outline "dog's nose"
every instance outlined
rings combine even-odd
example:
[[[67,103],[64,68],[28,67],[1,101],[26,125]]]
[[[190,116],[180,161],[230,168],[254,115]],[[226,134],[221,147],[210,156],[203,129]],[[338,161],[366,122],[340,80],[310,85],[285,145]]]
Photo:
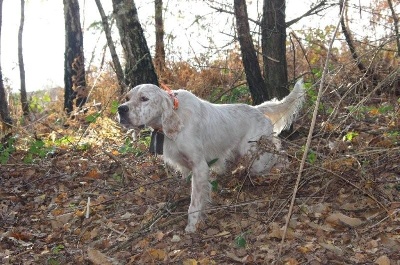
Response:
[[[122,105],[118,107],[118,113],[123,114],[121,113],[125,113],[129,111],[129,107],[125,105]]]

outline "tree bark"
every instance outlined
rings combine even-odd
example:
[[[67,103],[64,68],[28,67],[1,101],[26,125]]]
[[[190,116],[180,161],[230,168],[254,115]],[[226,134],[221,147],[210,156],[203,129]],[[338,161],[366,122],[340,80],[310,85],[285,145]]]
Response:
[[[399,22],[399,18],[393,6],[392,0],[387,0],[388,2],[389,7],[391,11],[393,19],[393,24],[395,32],[397,47],[397,56],[400,57],[400,39]]]
[[[253,43],[252,37],[251,37],[247,11],[246,0],[234,0],[234,10],[236,21],[237,32],[242,56],[242,59],[246,75],[246,79],[248,84],[252,99],[254,105],[260,104],[268,99],[268,94],[265,88],[264,80],[262,76],[261,70]]]
[[[80,107],[85,104],[88,90],[87,92],[86,84],[84,62],[83,41],[83,37],[80,20],[79,5],[78,0],[63,0],[64,6],[65,28],[65,42],[64,65],[64,84],[65,88],[64,101],[64,108],[67,114],[71,113],[73,109],[73,100],[77,97],[76,105]]]
[[[3,126],[3,130],[6,130],[10,128],[12,124],[12,120],[9,112],[5,89],[3,81],[3,79],[1,67],[1,59],[0,61],[0,114]],[[2,18],[2,14],[3,0],[0,0],[0,40],[1,42],[1,38]],[[1,43],[0,45],[0,56],[1,54]]]
[[[155,67],[156,71],[161,78],[162,78],[164,69],[165,69],[165,53],[164,36],[164,32],[163,9],[163,4],[162,0],[155,0],[155,34],[156,38],[155,57]]]
[[[145,83],[151,83],[157,85],[159,85],[157,77],[149,49],[148,48],[139,19],[136,7],[133,0],[112,0],[113,4],[114,15],[116,19],[116,23],[119,31],[121,43],[125,57],[125,77],[130,87]]]
[[[345,37],[345,39],[351,53],[351,55],[353,59],[361,73],[363,73],[366,77],[371,79],[373,86],[375,86],[379,83],[377,77],[372,71],[365,67],[362,61],[357,52],[351,35],[346,24],[345,19],[345,15],[343,15],[340,20],[341,28],[343,33]],[[339,0],[340,13],[341,13],[343,8],[348,5],[347,4],[347,0]]]
[[[263,58],[264,78],[269,99],[276,98],[280,99],[284,97],[289,93],[286,54],[286,35],[285,12],[285,0],[264,0],[263,15],[261,25],[262,47]]]
[[[119,60],[113,40],[111,34],[111,30],[109,25],[108,20],[101,3],[100,0],[95,0],[97,6],[101,17],[102,21],[103,28],[106,36],[107,42],[110,52],[115,70],[119,85],[121,95],[125,93],[126,91],[126,83],[122,67]]]
[[[26,117],[30,116],[29,115],[29,103],[27,99],[25,73],[23,55],[22,40],[23,35],[24,19],[24,14],[25,0],[21,0],[21,13],[19,30],[18,35],[18,56],[20,75],[20,80],[21,86],[20,90],[21,102],[23,114]]]

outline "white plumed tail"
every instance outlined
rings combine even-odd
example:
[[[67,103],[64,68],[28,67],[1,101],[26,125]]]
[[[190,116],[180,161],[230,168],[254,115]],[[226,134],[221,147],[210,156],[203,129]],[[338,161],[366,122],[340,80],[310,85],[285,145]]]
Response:
[[[305,91],[303,81],[303,79],[299,79],[296,83],[293,89],[290,94],[281,100],[275,99],[263,103],[255,107],[258,109],[266,116],[271,120],[274,126],[273,130],[276,135],[280,134],[284,129],[289,128],[296,117],[304,102],[305,98]]]

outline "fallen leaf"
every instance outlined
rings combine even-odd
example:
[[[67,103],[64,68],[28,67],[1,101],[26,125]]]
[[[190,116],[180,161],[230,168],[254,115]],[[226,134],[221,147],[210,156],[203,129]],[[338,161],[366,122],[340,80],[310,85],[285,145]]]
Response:
[[[181,239],[179,235],[173,235],[172,240],[171,238],[171,242],[176,243],[176,242],[180,242],[181,240]]]
[[[183,265],[196,265],[198,264],[197,260],[193,259],[187,259],[183,261]]]
[[[159,231],[155,234],[155,238],[159,241],[161,241],[164,237],[165,234],[161,231]]]
[[[150,256],[151,256],[152,259],[161,261],[164,260],[167,255],[167,254],[164,250],[156,249],[150,249],[145,252],[146,253]]]
[[[109,259],[106,255],[97,250],[92,248],[88,248],[87,252],[88,256],[88,259],[95,265],[112,265],[112,264]]]
[[[284,264],[287,265],[295,265],[299,264],[297,260],[293,258],[287,258],[289,259],[285,260]]]
[[[198,263],[200,265],[213,265],[218,264],[214,261],[209,259],[209,258],[205,258],[198,261]]]
[[[100,172],[96,169],[93,169],[89,171],[85,176],[85,177],[95,179],[99,179],[101,176]]]
[[[343,250],[340,248],[330,243],[326,243],[320,242],[319,245],[320,245],[326,249],[331,251],[335,253],[336,255],[341,256],[343,255]]]
[[[359,226],[364,223],[363,222],[361,219],[357,218],[353,218],[345,215],[341,213],[333,213],[325,219],[326,223],[330,224],[334,226],[341,226],[344,224],[351,227],[355,227]]]
[[[390,259],[385,255],[383,255],[381,256],[375,260],[375,263],[379,265],[390,265]]]

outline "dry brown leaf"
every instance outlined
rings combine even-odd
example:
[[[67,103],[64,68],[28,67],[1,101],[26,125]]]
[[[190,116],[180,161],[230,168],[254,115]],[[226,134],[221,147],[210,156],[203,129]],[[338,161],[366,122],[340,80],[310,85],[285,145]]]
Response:
[[[300,264],[298,262],[295,258],[287,258],[289,259],[285,260],[284,264],[287,265],[296,265]]]
[[[85,177],[95,179],[99,179],[101,176],[101,174],[96,168],[91,170],[85,175]]]
[[[157,260],[161,261],[165,259],[167,255],[167,254],[164,250],[158,249],[150,249],[144,252],[147,253],[153,260]]]
[[[357,160],[353,157],[349,157],[344,157],[339,159],[333,160],[327,160],[323,163],[323,167],[329,170],[334,171],[343,171],[348,170],[354,168],[358,166]]]
[[[183,261],[183,265],[196,265],[198,264],[197,260],[193,259],[187,259]]]
[[[320,242],[319,245],[320,245],[326,249],[331,251],[335,253],[336,255],[341,256],[343,255],[343,250],[340,248],[330,243],[326,243]]]
[[[159,241],[161,241],[164,237],[165,234],[161,231],[159,231],[155,234],[155,238]]]
[[[353,218],[345,215],[341,213],[333,213],[325,219],[325,222],[334,226],[341,226],[344,224],[351,227],[356,227],[364,223],[363,222],[361,219],[357,218]]]
[[[205,258],[198,261],[198,263],[200,265],[213,265],[218,264],[214,261],[209,259],[209,258]]]
[[[390,264],[390,259],[385,255],[383,255],[381,256],[375,260],[375,263],[379,265],[390,265],[391,263]]]
[[[88,248],[87,253],[88,255],[88,259],[95,265],[112,265],[112,263],[106,255],[97,250],[92,248]]]
[[[313,222],[309,222],[306,224],[312,228],[317,230],[321,230],[327,232],[331,232],[335,230],[330,226],[326,225],[320,225]]]
[[[238,256],[231,252],[227,251],[226,254],[226,256],[234,261],[244,264],[249,264],[253,262],[254,260],[253,256],[251,255],[247,255],[242,258],[238,257]]]

